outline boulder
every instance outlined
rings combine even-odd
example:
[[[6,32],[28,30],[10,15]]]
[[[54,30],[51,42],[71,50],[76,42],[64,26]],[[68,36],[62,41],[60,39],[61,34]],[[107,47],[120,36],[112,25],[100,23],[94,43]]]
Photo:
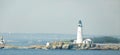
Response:
[[[68,44],[64,44],[62,47],[62,49],[70,49],[70,45]]]

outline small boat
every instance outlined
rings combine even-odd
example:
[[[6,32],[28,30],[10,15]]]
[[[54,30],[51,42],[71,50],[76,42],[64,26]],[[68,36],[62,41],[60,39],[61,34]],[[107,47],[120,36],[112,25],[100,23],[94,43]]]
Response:
[[[4,48],[5,44],[5,42],[2,36],[0,38],[0,49]]]

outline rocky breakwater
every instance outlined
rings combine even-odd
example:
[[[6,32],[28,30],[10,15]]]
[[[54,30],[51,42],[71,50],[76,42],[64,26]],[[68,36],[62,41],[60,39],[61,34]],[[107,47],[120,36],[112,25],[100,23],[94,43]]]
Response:
[[[49,43],[49,45],[46,45],[47,49],[89,49],[95,47],[95,44],[86,44],[80,43],[82,44],[77,44],[69,42],[51,42],[53,43]]]
[[[85,44],[74,44],[70,42],[51,42],[53,43],[49,43],[49,45],[36,45],[24,46],[20,46],[10,45],[6,44],[4,47],[4,48],[9,49],[87,49],[91,47],[91,45]]]
[[[106,44],[95,44],[97,45],[93,48],[89,48],[91,49],[96,50],[120,50],[120,44],[118,43],[119,44],[109,43],[111,44],[108,43]]]
[[[50,45],[46,45],[47,49],[68,49],[81,50],[120,50],[120,44],[118,43],[119,44],[111,43],[112,44],[104,43],[105,44],[93,43],[94,44],[86,43],[88,44],[82,43],[78,44],[70,42],[53,42],[51,43],[48,44]]]
[[[5,48],[9,49],[7,48],[11,49],[9,48],[16,49],[46,49],[44,50],[49,49],[63,49],[72,50],[70,49],[77,50],[120,50],[120,44],[96,44],[98,43],[94,44],[88,44],[90,43],[86,44],[82,43],[81,44],[77,44],[69,42],[54,42],[50,43],[46,45],[38,45],[24,46],[17,46],[9,45],[5,45],[4,49]]]
[[[4,48],[7,49],[47,49],[45,45],[34,45],[26,46],[22,46],[10,45],[5,45]]]

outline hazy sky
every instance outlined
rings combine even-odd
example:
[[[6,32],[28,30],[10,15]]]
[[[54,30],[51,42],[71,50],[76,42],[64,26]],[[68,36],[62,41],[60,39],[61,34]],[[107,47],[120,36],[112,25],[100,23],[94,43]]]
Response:
[[[81,19],[83,23],[83,32],[84,34],[95,35],[120,35],[120,0],[0,0],[0,32],[9,32],[26,33],[53,33],[70,34],[76,34],[77,27],[78,21],[79,20]]]

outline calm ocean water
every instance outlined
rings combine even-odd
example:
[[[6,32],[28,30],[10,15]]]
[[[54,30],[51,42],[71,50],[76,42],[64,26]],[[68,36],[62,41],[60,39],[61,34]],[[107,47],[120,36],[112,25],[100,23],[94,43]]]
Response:
[[[0,49],[0,55],[120,55],[120,51],[116,50],[47,50],[33,49]]]
[[[40,33],[32,34],[17,33],[11,33],[13,34],[9,33],[3,33],[1,34],[0,32],[0,36],[3,36],[6,42],[6,44],[21,46],[24,46],[38,44],[44,44],[48,41],[50,42],[54,41],[63,40],[67,40],[76,39],[76,35],[70,34],[38,34]],[[0,49],[0,55],[120,55],[120,50],[47,50],[33,49]]]
[[[29,45],[42,44],[46,44],[46,42],[58,41],[63,40],[67,40],[76,39],[76,35],[70,34],[48,34],[34,33],[3,33],[1,34],[0,32],[0,36],[3,36],[5,41],[6,41],[6,44],[15,45],[24,46]]]

